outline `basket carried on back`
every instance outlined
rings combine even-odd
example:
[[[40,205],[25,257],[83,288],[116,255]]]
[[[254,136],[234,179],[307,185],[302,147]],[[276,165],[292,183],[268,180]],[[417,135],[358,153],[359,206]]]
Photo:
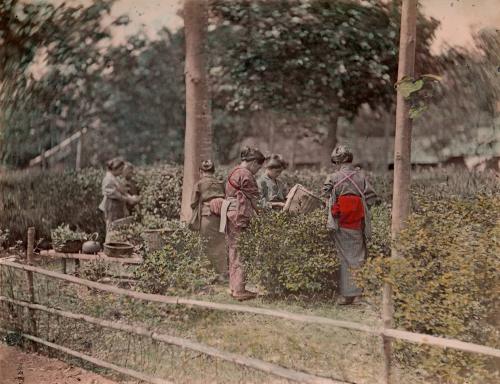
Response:
[[[301,185],[297,183],[290,191],[287,196],[287,200],[283,209],[285,211],[293,213],[308,213],[323,207],[323,201],[318,197]]]

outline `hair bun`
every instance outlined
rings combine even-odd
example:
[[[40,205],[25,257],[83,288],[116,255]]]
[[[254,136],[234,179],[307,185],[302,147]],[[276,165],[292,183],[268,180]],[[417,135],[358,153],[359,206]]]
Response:
[[[284,158],[279,154],[273,154],[271,155],[270,155],[267,161],[266,167],[269,168],[280,168],[284,170],[284,169],[288,168],[288,162],[284,160]]]
[[[200,166],[200,170],[206,172],[214,172],[215,170],[215,166],[212,160],[204,160],[201,164]]]

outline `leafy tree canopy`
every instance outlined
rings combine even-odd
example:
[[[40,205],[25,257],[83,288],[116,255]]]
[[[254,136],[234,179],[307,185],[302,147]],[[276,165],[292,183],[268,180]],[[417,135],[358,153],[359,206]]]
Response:
[[[213,0],[211,8],[215,34],[228,35],[229,31],[233,36],[225,46],[225,52],[218,55],[212,72],[216,86],[225,96],[225,107],[234,110],[273,108],[289,110],[326,112],[337,107],[345,116],[353,116],[362,103],[387,105],[393,102],[394,90],[393,85],[396,79],[400,12],[396,3],[390,4],[380,1],[363,1],[291,0],[283,1]],[[439,22],[419,15],[417,56],[420,62],[431,63],[429,47]]]

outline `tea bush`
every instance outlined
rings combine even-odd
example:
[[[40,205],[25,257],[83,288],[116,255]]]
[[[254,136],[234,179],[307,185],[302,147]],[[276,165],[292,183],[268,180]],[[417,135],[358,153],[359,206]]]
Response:
[[[191,231],[179,223],[174,228],[174,222],[170,222],[170,228],[176,229],[164,236],[165,245],[163,249],[155,252],[143,251],[144,262],[135,270],[135,276],[139,281],[139,289],[146,292],[159,294],[176,293],[189,293],[196,292],[206,287],[215,281],[216,275],[205,253],[205,245],[199,233]]]
[[[105,171],[89,168],[78,172],[72,171],[59,172],[49,171],[37,171],[5,173],[0,176],[0,227],[10,229],[9,241],[25,240],[27,228],[35,225],[37,232],[37,237],[50,239],[51,230],[64,223],[69,224],[72,229],[76,229],[89,233],[97,232],[103,235],[105,231],[103,214],[98,208],[102,198],[101,183]],[[141,200],[134,213],[142,220],[142,216],[175,219],[179,218],[182,183],[182,168],[177,166],[159,166],[148,168],[138,168],[136,176],[136,181],[141,191]]]
[[[335,250],[326,227],[326,215],[320,210],[307,215],[290,215],[286,213],[272,211],[259,215],[253,219],[249,228],[244,232],[239,241],[240,252],[245,264],[248,279],[264,287],[270,295],[314,295],[331,296],[336,288],[336,273],[338,264],[335,254]]]
[[[161,166],[143,168],[138,170],[136,177],[136,181],[140,189],[141,200],[136,208],[136,212],[142,216],[153,216],[170,219],[178,219],[180,214],[180,210],[182,190],[182,167],[178,166],[160,165]]]
[[[38,171],[6,173],[0,176],[0,228],[8,228],[10,232],[9,241],[25,240],[27,228],[32,225],[37,229],[37,236],[49,239],[51,230],[64,223],[68,223],[73,229],[78,229],[89,233],[96,232],[104,233],[104,222],[102,213],[97,209],[101,199],[100,185],[103,174],[100,170],[87,169],[80,172],[44,172]]]
[[[365,293],[379,299],[381,284],[386,280],[391,282],[394,288],[395,317],[396,325],[410,331],[455,338],[466,341],[498,347],[500,342],[496,328],[498,324],[498,283],[500,275],[500,223],[498,219],[500,210],[500,197],[481,195],[471,198],[456,197],[438,200],[426,195],[416,198],[417,207],[396,244],[403,257],[399,259],[373,258],[367,262],[357,278],[365,288]],[[399,346],[400,358],[408,364],[419,366],[440,382],[451,383],[487,382],[488,375],[484,369],[487,365],[487,359],[478,355],[434,348],[423,348],[405,344]],[[381,254],[388,254],[386,248]]]

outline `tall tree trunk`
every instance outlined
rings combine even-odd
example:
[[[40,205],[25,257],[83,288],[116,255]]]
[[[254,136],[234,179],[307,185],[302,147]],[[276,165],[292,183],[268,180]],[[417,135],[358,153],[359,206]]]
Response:
[[[186,49],[185,72],[186,94],[186,122],[184,156],[184,174],[182,194],[181,220],[186,221],[191,217],[190,199],[193,187],[199,177],[199,166],[201,161],[212,157],[212,134],[210,118],[209,90],[206,69],[205,45],[208,22],[208,5],[207,0],[184,0],[184,20]]]
[[[404,226],[410,212],[411,157],[411,136],[412,124],[409,114],[410,107],[401,92],[397,92],[396,125],[394,155],[394,177],[392,211],[392,240],[396,238]],[[417,0],[403,0],[402,5],[398,73],[398,81],[406,76],[410,77],[414,76],[416,33]],[[382,315],[384,327],[389,328],[393,326],[392,286],[386,282],[383,293],[383,310]],[[384,353],[386,362],[384,371],[385,383],[391,383],[391,361],[392,351],[390,339],[384,337]],[[392,246],[392,257],[399,257],[397,250]]]
[[[329,124],[327,136],[325,141],[323,145],[323,152],[321,162],[322,167],[329,167],[331,163],[331,153],[333,149],[337,143],[337,130],[339,114],[339,110],[336,104],[332,109],[329,115]]]

